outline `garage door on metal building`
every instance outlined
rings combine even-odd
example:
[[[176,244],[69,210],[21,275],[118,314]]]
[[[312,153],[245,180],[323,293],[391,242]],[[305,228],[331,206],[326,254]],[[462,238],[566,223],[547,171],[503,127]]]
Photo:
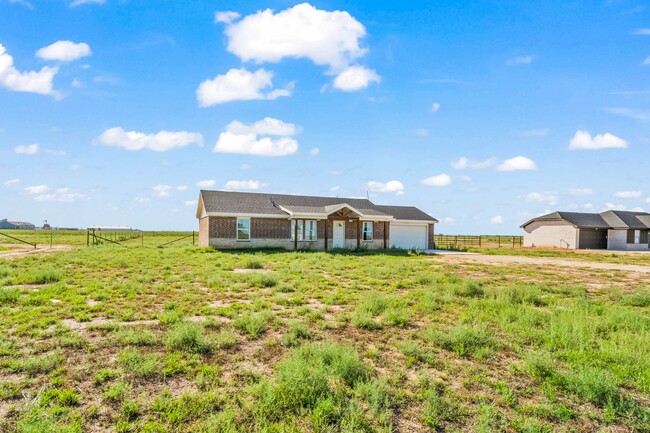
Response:
[[[579,242],[578,249],[607,249],[607,230],[587,229],[579,229]]]
[[[427,249],[427,225],[421,225],[403,224],[391,222],[389,232],[390,239],[389,244],[392,247],[407,249],[417,248],[422,250]]]

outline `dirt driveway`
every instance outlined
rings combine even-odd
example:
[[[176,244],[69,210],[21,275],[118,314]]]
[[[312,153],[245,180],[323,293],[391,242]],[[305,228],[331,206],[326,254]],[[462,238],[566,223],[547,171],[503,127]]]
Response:
[[[11,249],[7,251],[0,251],[0,259],[8,259],[37,254],[47,254],[71,250],[75,247],[71,245],[54,245],[51,247],[48,245],[43,245],[36,248],[26,245],[6,244],[2,245]]]
[[[649,257],[649,266],[624,264],[570,260],[560,258],[546,257],[508,256],[473,254],[469,255],[444,255],[436,256],[436,260],[447,263],[476,263],[501,265],[518,264],[545,265],[558,266],[576,268],[583,268],[607,270],[615,270],[645,273],[650,273],[650,255]]]

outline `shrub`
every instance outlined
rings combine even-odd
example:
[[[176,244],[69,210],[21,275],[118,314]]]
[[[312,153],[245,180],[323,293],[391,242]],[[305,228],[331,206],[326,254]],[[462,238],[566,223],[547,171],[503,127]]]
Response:
[[[258,338],[266,331],[269,314],[265,312],[260,312],[256,313],[246,313],[238,318],[233,322],[233,326],[238,330],[249,337],[254,339]]]
[[[61,278],[61,274],[58,270],[50,268],[40,268],[32,271],[28,276],[29,282],[35,284],[46,284],[58,282]]]
[[[169,348],[190,353],[210,353],[213,349],[213,343],[209,341],[204,332],[204,328],[201,324],[189,322],[181,322],[174,325],[168,332],[166,338],[166,343]]]
[[[17,288],[0,288],[0,305],[5,304],[14,304],[18,301],[20,294],[20,290]]]

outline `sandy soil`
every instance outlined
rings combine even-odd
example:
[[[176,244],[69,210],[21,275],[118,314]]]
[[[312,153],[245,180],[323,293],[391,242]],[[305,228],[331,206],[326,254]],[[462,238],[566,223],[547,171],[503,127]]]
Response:
[[[648,266],[638,265],[595,262],[569,260],[561,258],[547,257],[506,256],[490,255],[478,255],[451,255],[437,256],[435,260],[450,263],[475,263],[503,265],[516,264],[546,265],[576,268],[585,268],[607,270],[615,270],[644,273],[650,273],[650,256]]]
[[[7,259],[18,257],[22,257],[35,254],[47,254],[71,250],[75,247],[71,245],[58,245],[56,244],[51,247],[48,245],[38,245],[36,249],[29,245],[9,244],[3,244],[3,246],[11,248],[9,251],[0,251],[0,258]]]

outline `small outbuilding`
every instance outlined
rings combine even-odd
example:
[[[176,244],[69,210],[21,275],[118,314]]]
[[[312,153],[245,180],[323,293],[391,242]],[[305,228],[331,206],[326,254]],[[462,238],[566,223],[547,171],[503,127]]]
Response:
[[[0,222],[0,229],[11,230],[35,230],[35,225],[31,223],[27,222],[13,221],[9,221],[6,219],[2,219]]]
[[[524,239],[523,243],[525,247],[550,247],[574,249],[596,249],[642,251],[649,251],[650,214],[643,212],[611,210],[601,213],[555,212],[537,217],[528,221],[521,226],[524,230]]]

